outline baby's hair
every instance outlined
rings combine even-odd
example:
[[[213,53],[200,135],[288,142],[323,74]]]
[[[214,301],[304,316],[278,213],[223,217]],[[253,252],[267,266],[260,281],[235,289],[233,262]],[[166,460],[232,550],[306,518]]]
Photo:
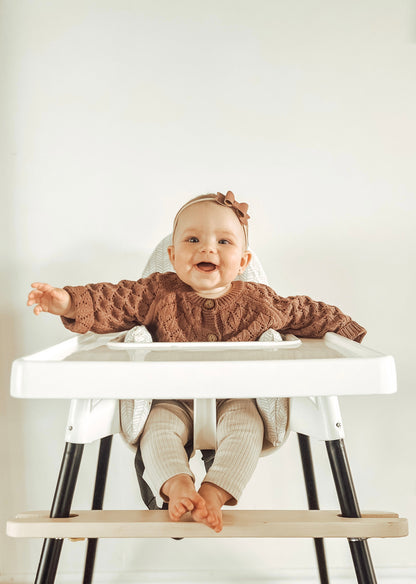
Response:
[[[180,214],[188,207],[195,204],[205,202],[211,202],[221,206],[230,208],[235,214],[239,221],[243,230],[245,238],[245,246],[248,247],[248,224],[247,222],[250,217],[247,213],[248,207],[247,203],[237,203],[232,192],[228,191],[226,195],[219,193],[210,193],[198,196],[191,199],[181,207],[174,218],[173,227],[173,233],[172,237],[174,237]]]

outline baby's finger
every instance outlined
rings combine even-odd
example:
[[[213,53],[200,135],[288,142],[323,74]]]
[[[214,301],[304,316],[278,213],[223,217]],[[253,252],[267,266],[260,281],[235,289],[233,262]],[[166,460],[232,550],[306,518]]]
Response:
[[[31,284],[31,287],[41,291],[43,292],[52,290],[53,288],[52,286],[46,283],[36,282],[35,282]]]
[[[27,302],[27,306],[33,306],[34,304],[38,304],[39,302],[39,300],[35,299],[31,299],[33,300],[28,300]]]
[[[39,314],[44,311],[43,310],[41,306],[40,305],[36,305],[34,309],[33,310],[33,311],[35,315],[39,315]]]
[[[28,295],[28,301],[27,303],[29,306],[38,301],[42,296],[43,294],[44,293],[37,290],[32,290]]]

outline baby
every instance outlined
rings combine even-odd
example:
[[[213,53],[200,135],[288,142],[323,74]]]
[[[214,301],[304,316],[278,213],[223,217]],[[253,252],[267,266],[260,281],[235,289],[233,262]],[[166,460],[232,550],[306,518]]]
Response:
[[[154,341],[256,341],[266,331],[270,329],[306,337],[320,337],[331,331],[360,342],[367,332],[337,308],[313,300],[306,296],[280,297],[266,285],[236,280],[250,262],[251,254],[247,247],[248,205],[236,202],[233,194],[229,190],[226,195],[219,193],[193,198],[180,209],[174,220],[172,245],[167,250],[175,272],[155,273],[137,281],[122,281],[117,284],[102,283],[59,289],[44,283],[34,283],[28,297],[28,305],[35,305],[34,313],[48,312],[60,316],[68,329],[78,333],[90,331],[98,333],[118,332],[140,325],[146,325]],[[218,533],[222,528],[222,506],[236,504],[257,463],[265,439],[263,418],[254,400],[225,399],[217,401],[217,448],[214,461],[197,492],[184,447],[192,437],[192,400],[154,400],[139,442],[147,483],[167,501],[170,519],[177,521],[188,511],[194,520],[205,524]]]

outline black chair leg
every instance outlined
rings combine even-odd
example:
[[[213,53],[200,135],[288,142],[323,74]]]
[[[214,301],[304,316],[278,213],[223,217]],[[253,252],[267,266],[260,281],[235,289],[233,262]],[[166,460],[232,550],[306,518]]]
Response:
[[[309,436],[298,433],[298,439],[300,450],[303,471],[307,495],[309,510],[319,510],[319,504],[315,479],[315,477]],[[324,540],[323,538],[315,538],[314,541],[316,555],[320,579],[320,584],[329,584],[329,580],[325,553]]]
[[[100,510],[103,508],[103,504],[108,468],[112,442],[112,437],[111,435],[101,439],[97,465],[96,477],[95,481],[92,510]],[[88,540],[83,580],[83,584],[91,584],[93,576],[96,552],[98,541],[95,537]]]
[[[52,518],[61,518],[69,516],[83,451],[83,444],[78,444],[66,443],[53,501],[50,516]],[[63,542],[63,539],[45,539],[43,545],[41,555],[35,580],[35,584],[53,584],[55,580],[57,570]]]
[[[343,440],[332,440],[326,442],[327,449],[342,514],[345,517],[361,517],[361,514],[346,453],[345,445]],[[352,538],[348,540],[356,574],[358,584],[376,584],[376,578],[368,546],[367,540],[358,538]]]

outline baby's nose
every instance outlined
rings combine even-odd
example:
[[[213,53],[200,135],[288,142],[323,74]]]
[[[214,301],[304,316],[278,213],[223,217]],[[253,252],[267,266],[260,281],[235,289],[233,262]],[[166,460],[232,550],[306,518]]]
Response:
[[[201,242],[200,250],[201,252],[210,253],[215,253],[216,251],[216,246],[214,242],[211,242],[207,241],[205,242]]]

